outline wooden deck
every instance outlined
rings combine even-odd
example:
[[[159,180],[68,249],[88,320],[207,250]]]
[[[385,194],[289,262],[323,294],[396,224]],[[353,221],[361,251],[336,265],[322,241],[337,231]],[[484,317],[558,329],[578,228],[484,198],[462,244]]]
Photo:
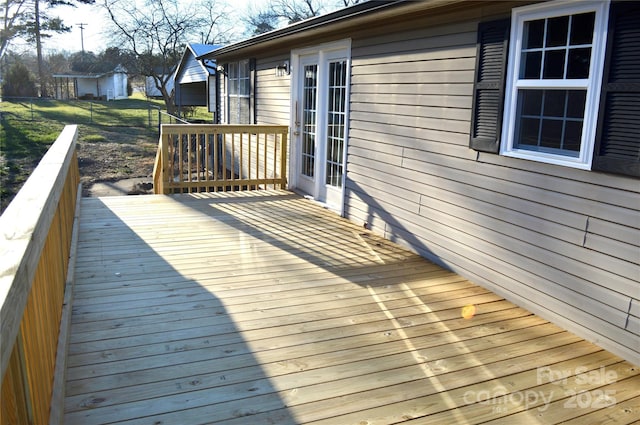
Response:
[[[386,424],[407,421],[412,424],[490,423],[494,424],[557,423],[596,424],[640,422],[640,372],[639,368],[455,275],[328,212],[316,204],[286,191],[217,194],[163,195],[82,199],[78,252],[66,380],[65,425],[118,424]]]

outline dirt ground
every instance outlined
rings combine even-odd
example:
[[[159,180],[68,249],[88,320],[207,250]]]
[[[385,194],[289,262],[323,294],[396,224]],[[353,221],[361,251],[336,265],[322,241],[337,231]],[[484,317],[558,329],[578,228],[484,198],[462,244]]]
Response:
[[[90,127],[80,126],[77,147],[80,174],[83,187],[83,196],[104,196],[153,193],[152,175],[157,145],[157,136],[155,131],[143,128],[121,127]],[[4,189],[0,198],[0,215],[8,205],[38,164],[39,159],[15,158],[8,163],[0,151],[0,169],[4,171],[0,177],[0,186]]]
[[[91,127],[90,134],[83,134],[83,129],[79,128],[78,156],[81,179],[83,186],[83,196],[90,196],[92,192],[92,187],[98,183],[111,183],[126,179],[136,179],[136,184],[128,194],[135,194],[152,193],[152,187],[148,186],[152,179],[152,175],[157,145],[157,137],[146,129],[109,127],[111,128],[97,130]]]

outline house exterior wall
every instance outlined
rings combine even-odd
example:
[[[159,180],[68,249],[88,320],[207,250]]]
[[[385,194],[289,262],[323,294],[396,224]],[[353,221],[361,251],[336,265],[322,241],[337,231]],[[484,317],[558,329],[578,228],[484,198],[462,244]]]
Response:
[[[411,31],[353,40],[351,104],[345,208],[346,217],[358,223],[367,222],[372,230],[402,244],[538,314],[638,364],[640,360],[640,184],[634,178],[580,170],[477,152],[468,148],[474,76],[478,18],[441,25],[437,19]]]
[[[181,84],[207,81],[206,80],[208,73],[202,69],[202,65],[196,59],[194,56],[190,56],[185,62],[181,70],[180,75],[177,76],[176,81]]]
[[[148,76],[145,79],[145,95],[148,97],[162,97],[162,93],[160,91],[156,86],[154,81],[154,77]],[[174,79],[169,79],[166,86],[169,93],[174,90]]]
[[[275,69],[277,65],[289,60],[289,54],[284,54],[258,59],[256,62],[256,85],[255,89],[256,97],[256,123],[275,125],[290,125],[291,91],[291,78],[288,76],[276,76]],[[280,162],[268,161],[268,173],[270,176],[279,175]],[[289,175],[289,161],[287,161],[286,168],[287,175]],[[287,157],[289,157],[291,150],[288,143],[287,153]]]
[[[118,72],[116,73],[107,75],[98,79],[99,92],[98,96],[106,96],[107,100],[116,100],[125,99],[128,97],[127,90],[127,76],[123,73]]]
[[[347,33],[352,41],[349,133],[344,208],[345,217],[409,248],[533,312],[639,365],[640,361],[640,186],[638,178],[582,170],[479,152],[469,149],[478,23],[510,16],[512,3],[466,3],[462,9],[436,11],[395,21],[385,26],[361,26],[358,30],[336,33],[334,40],[343,39]],[[273,72],[277,63],[289,58],[289,51],[303,46],[288,43],[288,52],[278,56],[257,56],[256,101],[257,124],[291,124],[291,79],[278,79]]]
[[[281,55],[263,58],[259,58],[256,62],[256,108],[257,122],[262,124],[285,125],[289,125],[290,112],[291,80],[288,76],[276,76],[275,69],[278,65],[290,59],[288,54]]]
[[[274,71],[276,66],[289,58],[287,54],[278,56],[256,59],[254,86],[252,90],[255,100],[256,122],[260,124],[275,125],[289,125],[290,107],[290,78],[276,76]],[[232,154],[235,159],[234,170],[238,175],[264,176],[271,178],[280,176],[281,163],[279,159],[279,150],[273,150],[280,145],[275,143],[273,136],[269,136],[266,144],[270,147],[265,149],[265,140],[248,134],[242,145],[238,139],[234,143],[236,151]],[[220,105],[224,107],[226,100],[225,78],[219,78]],[[257,158],[259,151],[261,156],[266,154],[266,161],[260,161],[257,169],[254,164],[248,165],[249,158]],[[286,167],[288,176],[288,163]],[[289,148],[286,155],[289,155]],[[226,114],[222,114],[223,119]]]
[[[77,78],[77,96],[80,97],[88,95],[99,96],[98,89],[98,83],[96,79]]]
[[[175,103],[179,106],[207,106],[207,85],[205,80],[203,82],[180,84],[176,87],[176,96]]]

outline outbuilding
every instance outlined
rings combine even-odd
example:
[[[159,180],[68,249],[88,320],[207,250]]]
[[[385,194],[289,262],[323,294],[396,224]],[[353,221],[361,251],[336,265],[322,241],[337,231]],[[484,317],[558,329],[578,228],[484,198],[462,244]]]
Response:
[[[93,99],[114,100],[124,99],[128,98],[128,78],[127,71],[123,66],[119,65],[114,70],[103,73],[80,73],[54,74],[53,77],[55,81],[55,95],[57,99],[85,99],[89,100]]]
[[[175,103],[180,112],[183,107],[200,106],[208,106],[210,112],[215,112],[216,108],[216,64],[214,60],[208,59],[198,60],[197,58],[203,55],[208,54],[221,47],[220,45],[201,44],[191,43],[187,45],[179,64],[176,69],[174,78],[175,96]]]

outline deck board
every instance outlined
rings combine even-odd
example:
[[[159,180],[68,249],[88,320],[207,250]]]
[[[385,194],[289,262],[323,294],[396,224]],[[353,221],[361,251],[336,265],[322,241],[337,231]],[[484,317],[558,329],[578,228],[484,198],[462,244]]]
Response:
[[[640,369],[484,289],[330,213],[313,202],[284,191],[255,192],[98,198],[82,198],[76,277],[66,378],[65,424],[260,424],[519,423],[597,423],[615,418],[621,424],[640,420]],[[541,370],[570,371],[564,381],[550,382],[539,375]],[[594,397],[609,394],[608,407],[583,406],[587,396]],[[616,379],[581,381],[581,371],[597,375],[601,371],[611,372]],[[462,308],[472,304],[477,310],[472,319],[461,318]],[[571,401],[571,391],[586,394]]]

